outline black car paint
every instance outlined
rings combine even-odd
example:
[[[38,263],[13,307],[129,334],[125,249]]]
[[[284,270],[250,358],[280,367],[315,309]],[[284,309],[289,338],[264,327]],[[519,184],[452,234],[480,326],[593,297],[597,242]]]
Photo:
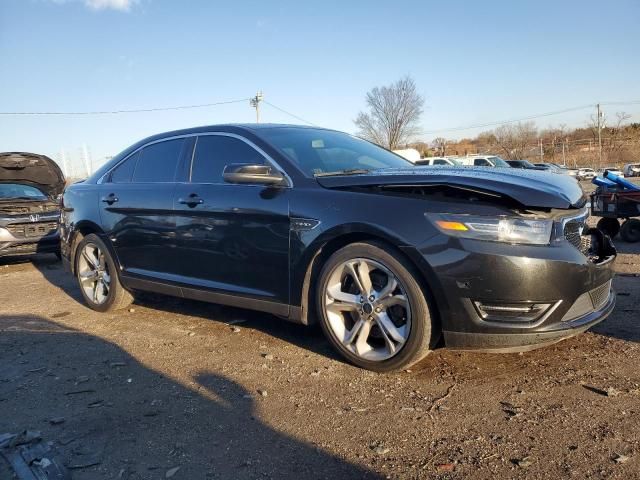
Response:
[[[310,323],[312,284],[326,253],[354,240],[376,240],[392,245],[412,261],[436,311],[448,345],[460,347],[490,347],[498,337],[506,348],[564,338],[606,317],[613,307],[614,296],[600,312],[575,324],[560,321],[579,295],[612,279],[612,258],[595,264],[565,240],[546,246],[528,246],[460,239],[442,234],[424,215],[429,212],[456,211],[508,216],[515,207],[525,210],[531,206],[557,215],[557,208],[576,213],[585,200],[575,180],[536,172],[498,172],[494,169],[440,169],[418,168],[396,172],[376,171],[364,174],[307,178],[288,158],[261,138],[259,130],[270,126],[213,126],[171,132],[148,138],[125,150],[86,181],[69,187],[63,197],[62,251],[69,268],[77,235],[89,232],[101,234],[121,267],[120,275],[123,286],[267,311],[300,323]],[[285,170],[292,184],[284,187],[225,184],[190,184],[181,176],[160,195],[149,189],[98,182],[114,165],[148,142],[183,135],[189,136],[216,131],[241,136],[259,147]],[[488,324],[475,315],[468,302],[474,298],[507,302],[536,301],[561,302],[544,322],[530,327]],[[421,189],[459,188],[473,200],[458,200],[422,194],[406,194],[396,189],[409,186]],[[194,194],[203,201],[192,206],[178,202]],[[112,194],[119,199],[117,208],[101,202]],[[136,191],[129,204],[127,187]]]
[[[555,208],[566,209],[571,207],[580,208],[586,203],[586,198],[580,186],[573,178],[565,176],[551,176],[528,170],[502,170],[489,167],[441,167],[437,168],[415,167],[404,170],[396,169],[391,171],[385,170],[372,171],[364,174],[345,176],[336,176],[318,177],[318,183],[327,188],[363,186],[391,186],[395,185],[438,186],[450,186],[484,192],[494,195],[502,195],[514,200],[530,208]]]

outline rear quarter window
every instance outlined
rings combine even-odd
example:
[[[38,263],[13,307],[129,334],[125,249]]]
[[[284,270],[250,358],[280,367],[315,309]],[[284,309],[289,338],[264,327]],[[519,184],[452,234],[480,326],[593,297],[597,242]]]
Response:
[[[130,183],[132,178],[140,152],[136,152],[119,165],[111,172],[109,181],[112,183]]]

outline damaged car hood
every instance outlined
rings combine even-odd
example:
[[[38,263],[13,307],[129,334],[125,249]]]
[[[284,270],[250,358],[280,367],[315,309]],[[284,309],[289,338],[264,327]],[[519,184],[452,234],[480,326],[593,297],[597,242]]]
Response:
[[[564,209],[582,207],[586,202],[586,198],[578,182],[572,176],[520,169],[485,167],[415,167],[404,169],[383,169],[347,175],[327,175],[315,177],[320,185],[326,188],[343,189],[353,187],[418,186],[444,186],[469,190],[507,197],[527,207],[552,208]]]
[[[63,191],[65,184],[64,176],[60,168],[52,159],[47,156],[24,152],[6,152],[0,154],[0,183],[18,183],[32,185],[51,197],[58,195]]]

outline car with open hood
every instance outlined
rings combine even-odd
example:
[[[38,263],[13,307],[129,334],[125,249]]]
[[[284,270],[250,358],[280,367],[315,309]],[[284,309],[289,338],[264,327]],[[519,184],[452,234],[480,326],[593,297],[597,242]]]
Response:
[[[318,322],[332,346],[353,364],[380,372],[407,368],[440,344],[453,348],[513,351],[532,349],[581,333],[606,317],[615,306],[612,283],[615,249],[606,235],[587,226],[586,197],[572,177],[525,169],[473,167],[418,167],[392,152],[345,133],[320,128],[261,124],[198,127],[151,136],[124,150],[84,182],[68,186],[62,198],[61,249],[66,267],[74,274],[86,305],[100,312],[126,307],[137,291],[149,291],[263,311],[303,325]]]
[[[59,238],[58,227],[60,214],[59,197],[65,186],[64,175],[56,163],[47,156],[23,152],[0,152],[0,257],[14,255],[26,255],[38,253],[59,253]]]

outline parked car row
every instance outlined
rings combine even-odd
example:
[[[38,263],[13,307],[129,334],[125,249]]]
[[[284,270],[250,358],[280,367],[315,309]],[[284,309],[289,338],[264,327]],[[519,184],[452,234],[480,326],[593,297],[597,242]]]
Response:
[[[147,138],[125,149],[84,181],[66,187],[60,203],[60,250],[65,268],[73,274],[85,303],[96,311],[107,312],[128,306],[137,291],[148,291],[264,311],[304,325],[318,322],[332,346],[353,364],[380,372],[407,368],[443,342],[447,347],[511,352],[553,343],[583,331],[607,317],[616,304],[611,285],[616,251],[606,235],[587,226],[586,197],[572,177],[512,168],[498,156],[477,156],[458,159],[466,168],[446,164],[439,168],[419,168],[394,153],[344,133],[313,127],[255,124],[200,127],[164,133]],[[0,178],[5,189],[16,189],[11,204],[30,211],[8,211],[9,220],[0,229],[5,236],[9,225],[38,224],[39,218],[24,220],[38,207],[45,214],[56,214],[61,177],[52,169],[48,178],[35,167],[47,164],[41,156],[9,157]],[[31,186],[38,188],[49,198],[25,199]],[[488,165],[510,168],[483,168]]]
[[[597,171],[588,167],[572,168],[562,165],[554,163],[533,163],[527,160],[504,160],[498,156],[492,155],[473,155],[461,157],[435,157],[419,158],[419,153],[413,149],[394,151],[407,159],[417,166],[475,166],[498,167],[508,167],[531,170],[537,170],[569,175],[575,177],[579,180],[590,180],[596,176],[601,175],[607,170],[622,178],[636,176],[640,176],[640,164],[628,164],[621,170],[614,166],[604,167]]]

